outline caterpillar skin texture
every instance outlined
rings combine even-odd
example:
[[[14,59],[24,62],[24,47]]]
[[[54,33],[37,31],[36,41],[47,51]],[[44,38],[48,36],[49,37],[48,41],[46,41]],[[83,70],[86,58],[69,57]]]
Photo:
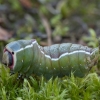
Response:
[[[93,49],[86,46],[84,46],[76,44],[68,43],[56,44],[49,46],[41,47],[43,46],[38,45],[37,41],[33,39],[34,40],[20,40],[12,42],[6,45],[3,52],[3,60],[2,60],[4,64],[8,66],[14,73],[17,72],[18,72],[27,76],[34,74],[38,76],[42,75],[47,79],[53,76],[54,77],[59,76],[57,77],[62,77],[66,75],[68,76],[72,73],[70,72],[74,73],[75,76],[82,77],[86,75],[93,66],[97,63],[98,59],[99,52],[99,48],[95,48]]]

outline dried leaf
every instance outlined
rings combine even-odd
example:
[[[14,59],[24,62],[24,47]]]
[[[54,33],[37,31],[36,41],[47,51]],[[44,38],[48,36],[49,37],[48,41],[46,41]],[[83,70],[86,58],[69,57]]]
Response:
[[[23,6],[27,8],[31,8],[32,6],[32,4],[30,0],[19,0]]]
[[[0,27],[0,40],[6,41],[10,38],[12,37],[12,32],[8,32],[8,31]]]

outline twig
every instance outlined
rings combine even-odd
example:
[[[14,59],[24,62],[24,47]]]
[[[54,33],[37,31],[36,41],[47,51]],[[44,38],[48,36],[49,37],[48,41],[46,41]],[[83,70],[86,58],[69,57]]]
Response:
[[[52,43],[51,39],[51,35],[52,31],[51,33],[51,28],[47,19],[41,12],[40,14],[39,14],[41,19],[46,31],[48,39],[47,42],[48,40],[48,45],[51,45]]]

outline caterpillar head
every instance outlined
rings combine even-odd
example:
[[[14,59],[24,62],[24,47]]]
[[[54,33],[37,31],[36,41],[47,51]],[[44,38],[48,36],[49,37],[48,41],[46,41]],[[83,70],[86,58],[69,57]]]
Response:
[[[31,50],[28,48],[32,48],[34,43],[37,41],[33,40],[17,40],[19,41],[15,41],[10,43],[6,45],[3,52],[2,63],[7,66],[12,70],[15,72],[20,71],[20,70],[22,67],[24,62],[27,62],[27,59],[24,57],[28,54],[26,54],[27,52],[32,53],[28,51]],[[29,59],[28,56],[27,58]]]
[[[5,49],[3,55],[2,63],[7,66],[12,66],[13,64],[13,59],[12,55],[9,51]]]

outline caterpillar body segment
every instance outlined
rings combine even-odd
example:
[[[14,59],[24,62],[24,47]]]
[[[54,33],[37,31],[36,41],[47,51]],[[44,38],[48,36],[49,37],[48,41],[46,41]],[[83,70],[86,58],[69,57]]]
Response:
[[[39,76],[42,75],[47,78],[54,77],[59,76],[57,77],[62,77],[66,75],[70,76],[71,72],[74,73],[75,76],[81,77],[85,76],[94,65],[98,63],[99,55],[99,49],[98,47],[93,49],[86,46],[84,46],[76,44],[68,43],[56,44],[49,46],[47,46],[43,47],[38,44],[36,40],[17,40],[19,41],[12,42],[6,45],[5,49],[4,47],[3,58],[3,63],[7,65],[13,72],[18,72],[27,76],[29,76],[33,74],[35,74]]]

